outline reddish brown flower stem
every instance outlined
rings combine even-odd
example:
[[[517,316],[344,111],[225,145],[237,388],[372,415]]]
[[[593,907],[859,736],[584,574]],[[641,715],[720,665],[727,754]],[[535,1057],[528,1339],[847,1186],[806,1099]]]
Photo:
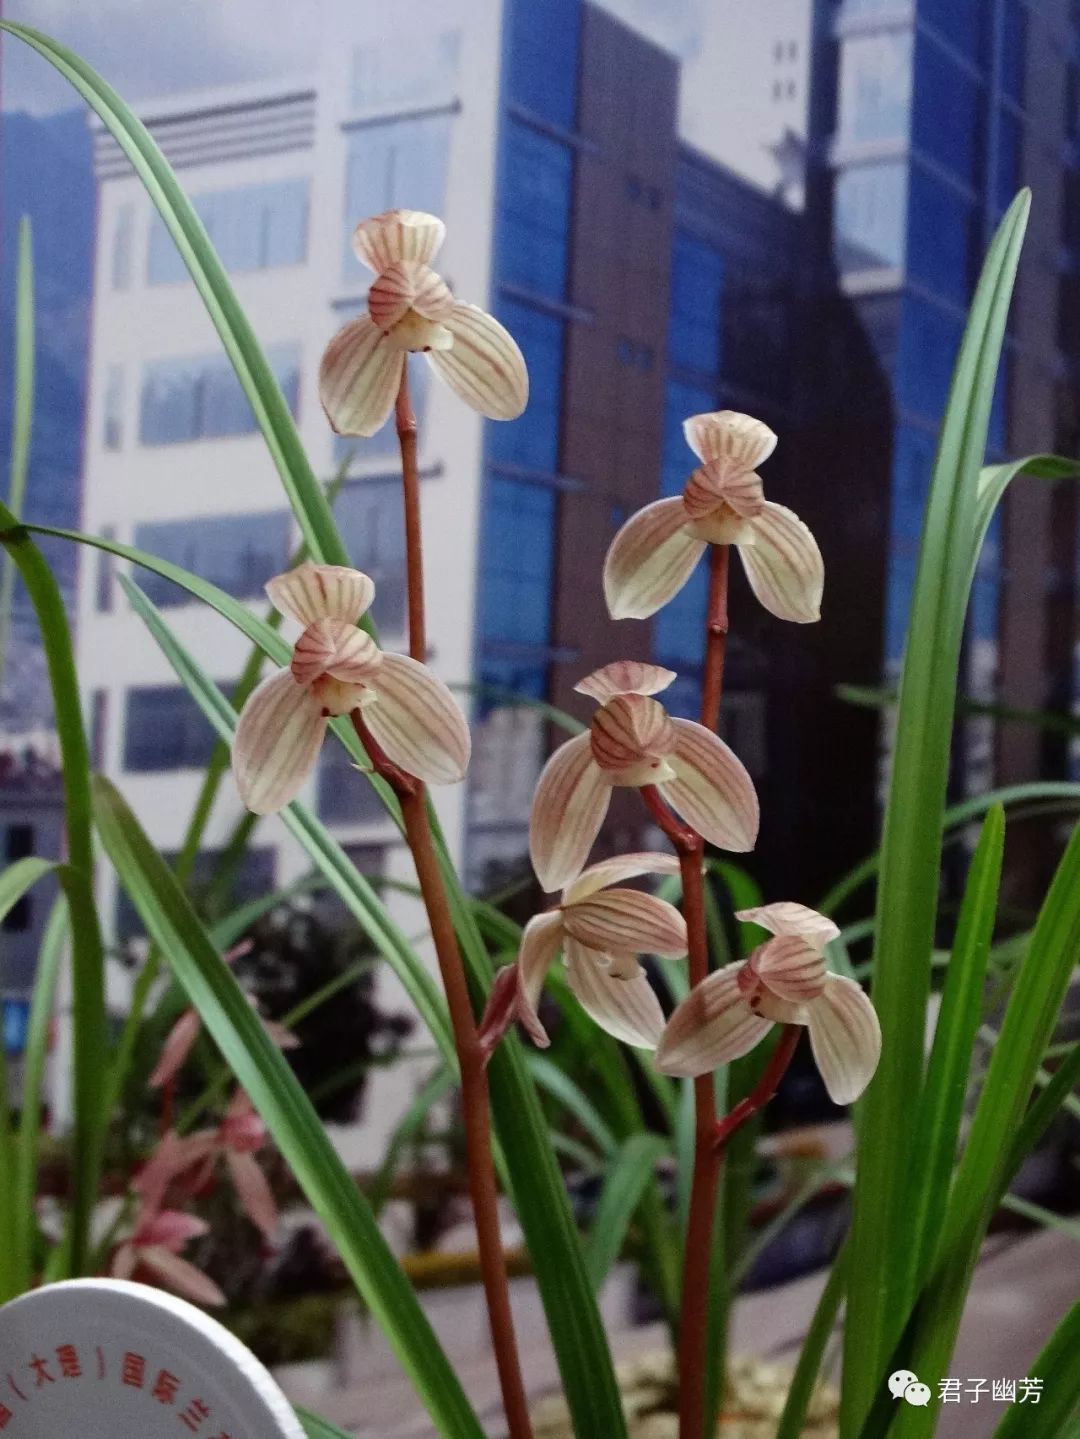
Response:
[[[403,468],[403,480],[409,650],[411,657],[421,663],[425,662],[427,653],[419,471],[418,466],[418,426],[409,391],[408,378],[408,362],[406,358],[395,406],[395,417]]]
[[[801,1033],[800,1025],[786,1025],[761,1077],[750,1094],[743,1099],[718,1123],[714,1132],[713,1144],[721,1158],[731,1137],[773,1098],[793,1058]]]
[[[412,854],[446,996],[459,1068],[468,1178],[492,1340],[510,1439],[531,1439],[532,1431],[515,1335],[498,1211],[498,1189],[493,1161],[490,1110],[485,1053],[480,1042],[455,929],[432,832],[424,785],[390,761],[364,725],[360,710],[352,712],[352,722],[374,766],[395,791],[401,807],[406,839]],[[397,398],[396,418],[403,468],[410,656],[423,663],[427,653],[426,639],[416,420],[409,397],[406,367]]]

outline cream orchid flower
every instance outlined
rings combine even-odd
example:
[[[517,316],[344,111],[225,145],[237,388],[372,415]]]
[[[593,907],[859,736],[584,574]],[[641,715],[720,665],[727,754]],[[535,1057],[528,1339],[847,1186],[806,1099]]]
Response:
[[[429,267],[445,237],[445,226],[437,217],[413,210],[392,210],[359,223],[353,235],[353,248],[359,259],[376,274],[369,291],[367,313],[343,327],[330,342],[320,366],[320,398],[330,423],[337,433],[370,436],[387,420],[400,386],[408,352],[423,352],[434,370],[464,402],[490,419],[511,420],[522,414],[528,399],[528,374],[521,351],[507,329],[478,307],[456,302],[443,278]]]
[[[868,997],[853,980],[826,971],[824,946],[840,933],[835,923],[801,904],[784,902],[738,912],[737,918],[760,925],[775,936],[757,948],[746,961],[729,964],[697,985],[671,1016],[657,1050],[657,1067],[666,1074],[695,1077],[742,1057],[760,1041],[774,1023],[806,1025],[814,1057],[829,1095],[837,1105],[853,1103],[870,1082],[880,1057],[881,1035],[878,1017]]]
[[[692,473],[681,496],[658,500],[635,513],[616,534],[605,559],[603,579],[608,608],[613,618],[646,618],[655,613],[683,588],[708,545],[736,545],[754,594],[764,607],[779,618],[802,623],[819,620],[824,580],[822,556],[808,527],[789,509],[764,499],[762,483],[754,468],[773,452],[778,436],[762,422],[739,412],[723,411],[693,416],[683,423],[687,443],[703,463]]]
[[[291,665],[264,680],[250,695],[239,717],[231,761],[243,802],[249,810],[261,814],[278,811],[294,798],[316,762],[329,718],[361,709],[367,729],[393,763],[425,783],[450,784],[463,779],[472,749],[468,725],[448,688],[422,664],[407,656],[382,652],[357,622],[374,598],[375,586],[369,577],[350,568],[306,563],[267,582],[266,591],[277,610],[305,627],[294,647]]]
[[[664,1027],[664,1014],[636,956],[650,953],[672,959],[683,958],[687,948],[686,920],[673,905],[639,890],[609,887],[639,875],[678,873],[680,864],[674,855],[644,852],[609,859],[591,866],[563,891],[559,906],[530,919],[525,928],[517,961],[500,972],[480,1029],[481,1041],[490,1053],[512,1023],[519,1020],[539,1048],[551,1043],[536,1011],[547,971],[562,950],[570,988],[591,1019],[615,1038],[638,1048],[655,1048]]]
[[[754,848],[759,820],[758,801],[750,776],[734,754],[715,733],[692,721],[670,717],[653,695],[667,688],[676,677],[672,670],[625,660],[599,669],[578,684],[575,690],[600,701],[589,731],[564,743],[546,763],[535,790],[530,823],[530,856],[541,885],[548,892],[565,886],[580,873],[607,813],[613,786],[656,786],[673,809],[706,840],[725,849],[744,853]]]

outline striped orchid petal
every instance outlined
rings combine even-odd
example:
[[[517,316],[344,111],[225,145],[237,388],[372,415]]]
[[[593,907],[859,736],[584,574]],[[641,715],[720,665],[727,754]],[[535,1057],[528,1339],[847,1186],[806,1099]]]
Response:
[[[687,527],[688,517],[681,497],[657,500],[634,514],[615,535],[604,562],[603,583],[607,605],[612,618],[647,618],[657,611],[682,589],[704,551],[706,542],[694,536]]]
[[[532,1039],[540,1047],[547,1047],[550,1041],[541,1023],[538,1013],[540,996],[544,980],[563,943],[563,929],[561,916],[556,910],[532,917],[524,929],[517,965],[518,1010],[517,1015]]]
[[[563,897],[564,906],[574,905],[610,885],[617,884],[629,879],[649,874],[676,874],[680,872],[679,858],[675,854],[656,852],[638,852],[603,860],[589,867],[565,890]]]
[[[869,999],[855,982],[845,977],[828,974],[822,994],[807,1006],[807,1019],[813,1055],[827,1090],[834,1103],[842,1105],[854,1102],[867,1087],[877,1067],[881,1049],[881,1032],[877,1015]]]
[[[684,420],[684,435],[689,446],[701,461],[730,460],[744,470],[753,470],[773,453],[778,442],[776,434],[764,423],[744,413],[727,410],[696,415]]]
[[[776,937],[759,948],[750,959],[750,967],[771,993],[781,999],[799,1005],[806,1004],[820,996],[825,987],[826,969],[822,953],[797,935],[790,934]]]
[[[675,739],[672,722],[663,706],[652,697],[635,694],[619,694],[594,712],[590,728],[590,734],[593,757],[603,770],[620,774],[652,760],[654,773],[649,775],[649,783],[670,775],[670,771],[655,763],[664,759],[674,749]]]
[[[580,874],[605,817],[610,799],[610,787],[593,759],[590,734],[584,733],[563,744],[549,759],[538,780],[531,811],[529,845],[532,864],[543,889],[550,892],[566,886]]]
[[[320,400],[332,428],[339,434],[369,437],[377,432],[389,416],[400,386],[406,360],[404,349],[391,343],[367,313],[341,328],[331,340],[322,358],[319,377]]]
[[[440,219],[424,212],[405,209],[395,209],[361,221],[356,227],[352,239],[353,249],[359,259],[377,274],[385,271],[393,264],[403,262],[427,264],[435,257],[445,238],[445,226]]]
[[[197,1304],[219,1308],[227,1303],[225,1296],[215,1283],[193,1265],[168,1249],[160,1246],[150,1246],[136,1250],[137,1261],[167,1288],[172,1292]]]
[[[668,760],[677,778],[662,783],[659,788],[675,810],[707,841],[729,851],[746,852],[752,850],[756,841],[759,821],[758,800],[749,774],[731,750],[716,734],[697,723],[682,719],[673,719],[677,747]]]
[[[452,784],[464,779],[471,752],[471,738],[467,721],[449,689],[424,665],[405,655],[384,654],[374,683],[375,699],[363,712],[370,731],[392,762],[427,784]]]
[[[840,934],[839,927],[831,920],[808,907],[795,902],[777,902],[772,904],[738,911],[735,917],[744,922],[756,924],[775,935],[797,935],[817,950],[823,950],[826,944]]]
[[[574,686],[575,692],[588,696],[603,704],[618,695],[634,694],[644,696],[652,696],[668,688],[677,677],[676,672],[656,665],[635,661],[616,661],[593,672]]]
[[[347,684],[362,684],[373,680],[382,668],[382,655],[372,638],[353,623],[340,619],[320,619],[307,627],[295,644],[290,670],[297,684],[307,686],[324,674]]]
[[[686,923],[679,911],[665,901],[640,891],[617,888],[603,890],[574,904],[564,905],[563,922],[566,935],[588,948],[614,954],[653,953],[670,959],[684,956],[687,948]]]
[[[745,1055],[762,1039],[770,1027],[770,1021],[755,1014],[743,996],[738,979],[744,964],[736,961],[710,975],[692,990],[670,1016],[657,1051],[657,1067],[663,1073],[684,1077],[697,1077]]]
[[[426,265],[399,261],[380,273],[369,289],[368,310],[374,322],[386,334],[412,310],[427,320],[440,320],[454,309],[454,300],[444,279]]]
[[[762,481],[756,473],[738,467],[734,460],[709,460],[693,472],[684,489],[682,498],[688,516],[693,519],[703,519],[722,505],[727,505],[739,517],[750,518],[760,513],[764,504]]]
[[[594,1022],[616,1039],[636,1048],[655,1049],[664,1028],[663,1010],[643,971],[637,965],[634,977],[618,978],[604,967],[604,956],[592,952],[572,940],[566,942],[567,977],[571,991]]]
[[[375,592],[375,583],[364,573],[344,566],[322,565],[306,562],[266,582],[265,590],[275,608],[283,615],[296,621],[305,628],[320,620],[335,619],[355,624],[371,605]]]
[[[488,418],[498,420],[516,419],[526,408],[529,386],[525,360],[515,340],[499,322],[476,306],[458,303],[441,321],[454,337],[449,349],[432,350],[426,358],[439,375],[466,404]]]
[[[319,704],[310,691],[297,684],[289,670],[282,670],[263,681],[249,697],[240,715],[232,748],[232,767],[243,803],[253,813],[266,814],[280,810],[296,796],[315,764],[325,733],[327,721]]]
[[[751,586],[760,603],[778,618],[799,623],[815,622],[820,618],[820,608],[824,585],[824,567],[819,548],[808,527],[788,508],[766,501],[760,513],[749,522],[752,532],[752,543],[740,544],[739,553]]]

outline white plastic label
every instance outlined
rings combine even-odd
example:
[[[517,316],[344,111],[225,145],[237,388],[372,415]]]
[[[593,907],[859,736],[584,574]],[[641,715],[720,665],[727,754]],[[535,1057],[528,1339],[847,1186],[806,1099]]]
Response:
[[[270,1374],[238,1339],[189,1303],[149,1287],[115,1280],[95,1279],[55,1284],[27,1294],[0,1309],[0,1436],[4,1439],[216,1439],[305,1439],[302,1426]]]

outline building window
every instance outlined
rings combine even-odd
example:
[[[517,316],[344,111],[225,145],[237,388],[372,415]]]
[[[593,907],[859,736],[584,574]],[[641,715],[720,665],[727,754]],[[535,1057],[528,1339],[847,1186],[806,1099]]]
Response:
[[[907,266],[910,275],[935,293],[966,309],[970,296],[972,281],[975,213],[970,203],[939,178],[913,164],[910,177]]]
[[[454,98],[460,55],[460,31],[444,31],[412,36],[408,48],[408,63],[403,65],[401,47],[396,43],[358,47],[354,50],[351,90],[351,106],[354,111],[417,105],[425,107],[447,103]]]
[[[543,763],[546,721],[542,712],[528,703],[516,702],[514,697],[543,699],[546,693],[546,671],[542,668],[504,667],[485,661],[478,703],[479,717],[474,729],[473,757],[470,769],[469,825],[528,826],[533,789]]]
[[[239,600],[261,596],[266,581],[286,569],[289,557],[291,522],[287,511],[193,518],[189,520],[149,523],[135,527],[134,546],[184,568],[211,582]],[[148,570],[140,575],[140,585],[155,604],[167,606],[191,603],[189,593],[174,583]]]
[[[393,208],[411,208],[438,215],[443,213],[449,156],[451,115],[440,114],[396,119],[360,126],[347,134],[343,276],[347,285],[357,285],[361,272],[350,242],[357,221]]]
[[[111,612],[114,606],[115,586],[115,570],[116,560],[114,554],[107,550],[98,549],[96,559],[95,596],[95,609],[101,613]],[[101,532],[101,538],[110,543],[116,541],[116,531],[114,526],[104,526]]]
[[[510,33],[507,48],[510,58],[508,91],[510,100],[566,130],[572,129],[576,121],[578,64],[582,6],[579,0],[544,0],[543,4],[514,4],[509,10]]]
[[[335,515],[352,564],[375,581],[376,591],[371,613],[382,638],[396,640],[404,636],[406,627],[406,596],[404,519],[401,481],[395,478],[355,481],[343,489],[335,505]]]
[[[571,224],[571,203],[573,160],[570,148],[512,119],[507,124],[505,144],[504,179],[500,195],[501,214],[500,253],[501,279],[555,298],[562,298],[566,295]],[[634,180],[639,196],[641,183]]]
[[[33,824],[17,822],[7,826],[5,849],[7,864],[10,865],[33,854],[35,833]],[[29,929],[32,921],[33,894],[27,892],[8,911],[2,922],[3,931],[20,932]]]
[[[896,388],[898,405],[902,410],[922,416],[935,425],[944,409],[954,364],[961,340],[961,325],[953,315],[930,301],[908,296],[904,304],[897,364]],[[913,512],[913,536],[917,538],[921,509],[921,495],[918,510]]]
[[[342,848],[353,870],[368,880],[376,882],[384,878],[386,870],[386,847],[378,844],[357,843],[343,845]],[[332,929],[340,929],[350,925],[355,925],[357,921],[341,897],[331,888],[319,892],[315,902],[316,913],[322,922]],[[361,779],[363,786],[369,790],[371,786]],[[354,771],[354,780],[359,778]]]
[[[913,146],[967,185],[973,185],[978,179],[980,115],[982,104],[982,87],[973,77],[927,36],[920,35],[916,45],[915,69],[918,103],[914,106],[912,137]]]
[[[526,360],[530,379],[529,405],[520,419],[513,424],[490,426],[488,430],[488,451],[491,459],[547,473],[556,473],[559,449],[565,327],[563,321],[523,303],[504,299],[498,316],[516,338]]]
[[[673,241],[668,349],[669,356],[674,364],[709,373],[719,373],[721,362],[721,305],[724,277],[724,264],[722,254],[702,241],[677,230]]]
[[[245,902],[272,893],[275,887],[276,851],[268,845],[245,849],[242,858],[220,893],[215,896],[214,915],[228,911]],[[185,889],[198,909],[209,912],[211,907],[206,904],[210,891],[220,885],[223,850],[200,850]],[[116,924],[117,938],[121,943],[144,933],[144,927],[135,907],[122,889],[117,892]],[[164,851],[162,857],[170,868],[174,867],[179,856],[177,851]]]
[[[555,548],[556,494],[551,488],[494,475],[489,479],[485,505],[482,616],[483,640],[541,646],[549,642]]]
[[[316,803],[319,817],[328,824],[347,825],[375,824],[388,818],[386,809],[369,779],[357,771],[354,760],[345,748],[331,735],[321,749],[316,774]]]
[[[187,768],[204,768],[212,756],[217,737],[209,722],[187,690],[180,686],[153,686],[128,689],[125,699],[125,711],[123,763],[125,770],[134,773],[153,773],[170,772]],[[232,686],[221,686],[228,693]]]
[[[257,430],[256,420],[234,370],[226,358],[215,355],[153,362],[146,366],[143,378],[140,415],[140,441],[147,446],[250,434]],[[268,347],[265,353],[294,415],[297,411],[299,390],[299,345],[291,344]]]
[[[106,729],[108,709],[108,692],[103,689],[96,689],[92,692],[89,731],[89,745],[92,765],[97,770],[104,770],[106,762],[106,744],[107,740]]]
[[[132,274],[133,235],[134,229],[134,206],[130,201],[121,205],[117,209],[112,251],[112,288],[118,292],[130,288]]]
[[[225,268],[235,272],[255,271],[302,263],[306,257],[309,203],[309,180],[303,178],[256,184],[196,195],[192,201]],[[187,279],[188,271],[161,217],[156,214],[150,228],[146,276],[150,285],[176,283]]]
[[[982,4],[980,0],[921,0],[920,17],[932,25],[964,54],[976,60],[981,56],[981,24],[980,9],[988,13],[995,7]]]
[[[912,35],[909,31],[857,37],[844,41],[841,63],[839,113],[839,137],[843,145],[903,141],[908,135],[912,95]]]
[[[120,449],[123,442],[123,390],[124,374],[123,367],[118,364],[109,364],[107,371],[104,398],[103,444],[106,449],[113,451]]]
[[[834,243],[838,267],[843,274],[903,266],[905,253],[908,169],[900,161],[853,167],[843,171],[837,176],[834,204]]]

